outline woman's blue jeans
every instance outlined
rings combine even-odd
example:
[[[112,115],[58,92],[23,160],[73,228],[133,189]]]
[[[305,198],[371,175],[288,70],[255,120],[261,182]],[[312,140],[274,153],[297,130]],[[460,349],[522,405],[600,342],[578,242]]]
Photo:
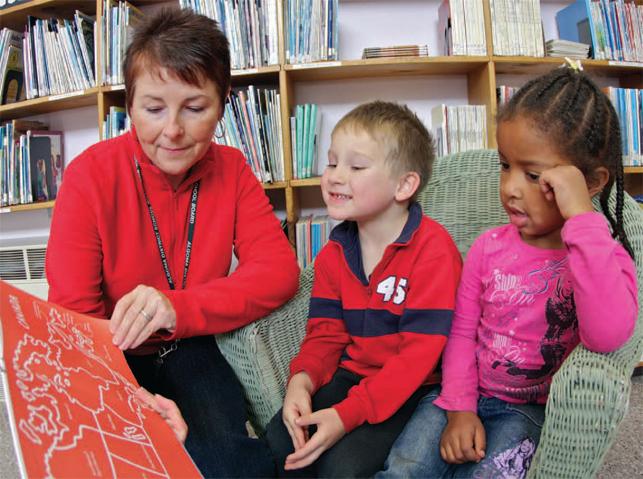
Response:
[[[485,429],[486,437],[485,458],[479,463],[471,462],[459,465],[448,464],[442,460],[439,447],[441,435],[447,423],[446,412],[432,403],[438,397],[440,389],[436,387],[421,400],[413,415],[394,444],[387,459],[384,470],[376,475],[377,479],[392,478],[486,478],[521,479],[525,477],[538,444],[544,418],[544,405],[527,404],[521,405],[513,404],[494,398],[479,397],[478,405],[478,414]]]
[[[168,397],[176,402],[188,426],[188,433],[185,446],[190,455],[204,477],[274,477],[275,468],[269,448],[263,440],[249,438],[245,425],[247,418],[243,393],[239,381],[217,346],[214,335],[184,339],[179,342],[177,350],[170,353],[159,363],[157,355],[143,356],[126,356],[128,363],[140,385],[153,392]]]

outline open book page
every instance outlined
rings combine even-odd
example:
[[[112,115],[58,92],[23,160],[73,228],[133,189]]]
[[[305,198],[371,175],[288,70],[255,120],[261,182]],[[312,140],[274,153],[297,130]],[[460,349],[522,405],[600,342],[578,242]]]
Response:
[[[112,344],[107,321],[75,313],[38,299],[0,280],[0,316],[2,327],[2,375],[18,462],[23,477],[144,477],[149,478],[200,477],[198,470],[170,428],[159,415],[134,398],[138,386],[121,351]]]

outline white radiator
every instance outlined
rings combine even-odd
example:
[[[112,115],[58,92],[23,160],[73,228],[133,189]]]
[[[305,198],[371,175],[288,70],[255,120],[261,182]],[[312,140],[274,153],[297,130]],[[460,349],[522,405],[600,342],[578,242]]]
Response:
[[[45,275],[45,259],[46,245],[26,245],[28,246],[8,247],[4,247],[0,248],[0,279],[1,279],[29,293],[46,300],[48,288]]]

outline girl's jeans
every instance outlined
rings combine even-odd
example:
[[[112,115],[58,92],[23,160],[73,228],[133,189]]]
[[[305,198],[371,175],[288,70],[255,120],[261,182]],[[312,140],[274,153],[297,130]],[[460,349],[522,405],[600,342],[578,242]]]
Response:
[[[486,437],[485,458],[479,463],[471,462],[459,465],[449,464],[443,461],[440,454],[440,437],[447,423],[446,412],[433,404],[441,389],[437,386],[423,398],[402,433],[395,442],[387,459],[384,470],[375,476],[379,479],[420,477],[425,478],[486,478],[519,479],[525,478],[539,440],[544,417],[545,406],[533,404],[513,404],[494,398],[479,397],[478,406],[478,414],[485,429]]]

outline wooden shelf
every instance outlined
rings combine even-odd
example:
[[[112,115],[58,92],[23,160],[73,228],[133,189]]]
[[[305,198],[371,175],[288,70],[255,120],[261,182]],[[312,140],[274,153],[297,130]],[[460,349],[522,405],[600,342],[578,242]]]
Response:
[[[284,182],[263,183],[262,184],[264,190],[283,189],[284,189],[288,186],[288,182],[286,181],[282,181]]]
[[[495,72],[501,74],[541,74],[551,70],[554,66],[565,64],[565,59],[556,57],[538,57],[494,56],[490,58],[495,65]],[[643,74],[643,63],[622,62],[603,60],[586,59],[581,61],[583,68],[588,72],[592,74],[618,75]]]
[[[643,166],[628,166],[624,167],[624,173],[629,174],[643,174]]]
[[[99,87],[94,87],[86,90],[32,99],[0,106],[0,121],[53,112],[68,109],[72,109],[92,105],[96,105],[99,91]]]
[[[413,57],[368,59],[333,61],[304,64],[284,65],[284,69],[293,80],[300,81],[335,80],[340,79],[373,78],[385,76],[422,75],[433,75],[466,74],[483,68],[489,63],[489,57],[483,56],[443,56],[439,57]]]
[[[311,178],[301,179],[296,179],[290,180],[290,185],[293,187],[301,187],[320,186],[321,182],[321,177],[315,177]]]
[[[41,202],[26,204],[9,206],[5,207],[0,207],[0,213],[10,213],[24,211],[29,211],[54,208],[55,200],[51,201]]]

